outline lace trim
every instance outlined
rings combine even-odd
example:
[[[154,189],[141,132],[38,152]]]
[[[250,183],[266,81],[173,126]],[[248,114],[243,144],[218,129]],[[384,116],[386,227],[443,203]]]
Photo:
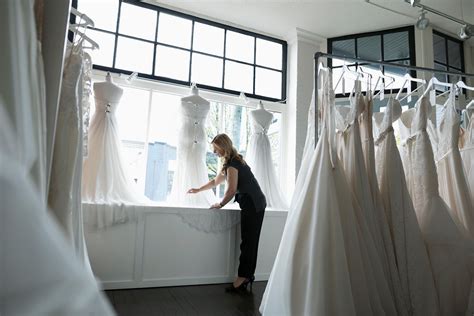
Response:
[[[375,146],[379,146],[381,142],[383,142],[385,138],[389,133],[394,131],[393,126],[390,125],[387,129],[380,133],[379,136],[375,142]]]

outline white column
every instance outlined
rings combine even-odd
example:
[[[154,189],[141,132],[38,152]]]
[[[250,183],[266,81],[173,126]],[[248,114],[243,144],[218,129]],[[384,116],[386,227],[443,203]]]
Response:
[[[296,176],[300,167],[307,129],[307,119],[308,111],[314,85],[314,54],[319,51],[326,51],[326,39],[316,34],[297,28],[287,37],[288,45],[288,66],[287,103],[286,118],[284,125],[287,137],[286,142],[286,160],[283,164],[287,167],[285,179],[288,180],[282,185],[287,192],[292,192]]]

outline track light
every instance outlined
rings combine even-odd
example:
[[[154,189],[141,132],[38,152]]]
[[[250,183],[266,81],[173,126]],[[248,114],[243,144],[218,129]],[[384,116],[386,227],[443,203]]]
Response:
[[[412,7],[417,6],[419,3],[420,5],[420,0],[411,0],[409,1]]]
[[[416,27],[421,30],[422,30],[426,29],[429,25],[430,23],[429,19],[425,17],[426,12],[422,10],[420,15],[416,23]]]
[[[462,40],[466,40],[470,38],[471,37],[473,32],[472,27],[471,25],[463,25],[458,35]]]

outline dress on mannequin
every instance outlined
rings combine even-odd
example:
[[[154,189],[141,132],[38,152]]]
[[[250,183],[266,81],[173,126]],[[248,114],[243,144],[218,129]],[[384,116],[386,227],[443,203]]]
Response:
[[[323,82],[323,92],[321,106],[322,119],[321,132],[316,148],[313,152],[306,171],[307,175],[295,204],[291,205],[290,212],[275,261],[259,310],[265,315],[376,315],[376,309],[372,302],[367,285],[369,281],[367,277],[362,256],[366,255],[359,233],[360,228],[356,218],[349,186],[335,151],[334,118],[334,94],[330,75]]]
[[[248,164],[251,168],[266,198],[268,207],[280,209],[286,209],[288,206],[283,193],[280,188],[273,163],[271,152],[271,148],[270,141],[267,134],[273,119],[273,114],[265,109],[260,100],[256,110],[252,110],[249,114],[250,118],[251,134],[245,159]]]
[[[400,155],[397,147],[392,124],[400,117],[402,111],[400,103],[396,99],[390,98],[378,128],[379,132],[378,137],[375,143],[377,147],[377,174],[382,198],[390,227],[402,290],[409,314],[418,315],[439,315],[439,303],[427,250],[420,230],[411,198],[408,191]]]
[[[428,252],[433,272],[440,305],[440,315],[464,315],[468,306],[472,276],[470,275],[469,258],[472,253],[474,246],[470,244],[464,232],[465,228],[459,221],[455,221],[451,218],[449,208],[439,195],[437,174],[432,149],[426,127],[431,110],[431,106],[427,97],[423,97],[414,108],[401,114],[401,134],[405,136],[403,142],[407,172],[407,183],[408,187]]]
[[[113,83],[110,74],[107,74],[105,82],[96,82],[93,86],[96,109],[90,125],[89,132],[88,157],[84,159],[82,185],[82,192],[83,202],[101,204],[141,204],[147,201],[145,196],[137,192],[134,184],[128,173],[127,167],[122,156],[122,147],[119,132],[119,128],[115,113],[117,109],[124,90]]]
[[[191,95],[181,98],[180,115],[180,122],[178,134],[177,157],[176,170],[174,174],[172,188],[169,200],[170,203],[182,206],[204,207],[207,208],[215,202],[215,197],[210,190],[205,191],[195,194],[188,194],[187,192],[190,188],[199,187],[201,184],[209,181],[208,170],[206,164],[207,138],[205,127],[206,127],[206,121],[210,108],[210,102],[200,96],[197,87],[193,86],[191,89]]]

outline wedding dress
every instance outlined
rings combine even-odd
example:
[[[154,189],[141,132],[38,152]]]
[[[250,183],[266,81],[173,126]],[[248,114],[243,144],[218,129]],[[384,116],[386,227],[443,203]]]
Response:
[[[50,186],[48,202],[50,208],[65,232],[73,246],[77,255],[87,268],[91,269],[88,257],[84,238],[82,205],[81,201],[82,153],[82,145],[83,135],[82,130],[83,54],[81,43],[76,46],[70,45],[66,52],[57,118],[53,160],[51,169]]]
[[[363,266],[363,248],[349,187],[334,149],[334,95],[330,78],[323,82],[324,91],[321,104],[322,120],[321,135],[308,163],[307,174],[301,187],[301,192],[295,204],[290,206],[291,215],[287,220],[279,248],[260,308],[262,315],[380,315],[371,301],[368,286],[368,279]]]
[[[407,187],[401,160],[397,147],[392,124],[401,114],[401,104],[396,100],[390,98],[381,122],[378,128],[380,132],[375,143],[378,147],[376,169],[381,193],[391,232],[401,285],[409,314],[418,315],[439,315],[439,304],[434,282],[432,270],[411,199]]]
[[[82,185],[82,198],[84,203],[99,204],[114,204],[118,205],[125,204],[142,204],[146,202],[145,196],[136,192],[135,187],[130,176],[122,155],[122,146],[119,134],[119,128],[116,113],[123,90],[109,81],[94,84],[95,104],[95,112],[92,118],[89,130],[88,141],[88,157],[84,158]],[[117,90],[122,92],[112,92]]]
[[[206,163],[207,140],[206,129],[206,119],[210,109],[209,103],[194,103],[182,100],[179,113],[180,119],[178,137],[176,168],[174,175],[171,193],[169,199],[170,203],[182,206],[203,207],[207,208],[214,203],[216,199],[210,190],[194,194],[188,194],[187,191],[192,188],[198,188],[209,181],[208,170]]]
[[[368,284],[371,293],[370,297],[374,300],[374,304],[380,304],[378,312],[387,315],[399,315],[405,311],[403,310],[397,313],[395,305],[395,299],[387,278],[388,264],[385,254],[380,227],[376,213],[382,211],[375,208],[370,189],[369,177],[365,166],[359,121],[359,117],[365,109],[365,97],[358,91],[350,100],[351,102],[350,111],[347,115],[347,123],[339,134],[341,139],[340,149],[343,158],[342,162],[346,176],[353,194],[353,205],[360,228],[360,232],[366,252],[364,265],[368,277],[371,278]]]
[[[439,195],[437,174],[431,145],[427,131],[427,122],[431,110],[431,106],[427,97],[423,97],[418,103],[416,108],[402,114],[401,132],[405,137],[403,141],[403,147],[406,154],[406,166],[409,170],[407,180],[408,187],[428,252],[432,268],[440,304],[440,315],[465,315],[468,305],[472,277],[469,270],[469,250],[469,243],[462,232],[464,228],[461,223],[454,221],[450,215],[449,208]]]
[[[439,190],[440,195],[450,208],[451,216],[457,221],[461,222],[466,228],[470,238],[474,238],[474,208],[471,199],[471,194],[465,177],[461,155],[458,147],[458,143],[460,126],[460,119],[456,111],[455,104],[455,94],[454,89],[452,89],[446,102],[444,114],[440,119],[440,123],[437,130],[438,138],[438,143],[436,156],[437,162]]]
[[[382,250],[379,254],[381,258],[381,262],[390,287],[391,292],[395,301],[396,307],[399,315],[407,315],[408,310],[402,289],[394,249],[389,223],[387,217],[380,192],[376,174],[375,151],[372,114],[373,114],[373,105],[372,92],[368,90],[363,111],[359,118],[360,124],[360,131],[365,167],[368,179],[368,187],[373,203],[375,219],[375,224],[379,231],[378,241],[379,253],[381,245]]]
[[[474,111],[473,111],[468,121],[469,123],[464,131],[463,138],[463,146],[460,150],[466,177],[471,195],[471,199],[474,206]]]
[[[287,209],[288,207],[285,196],[281,190],[278,181],[273,163],[270,142],[267,133],[273,119],[273,114],[262,108],[250,112],[250,120],[251,134],[245,159],[247,163],[251,168],[266,198],[268,207],[279,209]]]

